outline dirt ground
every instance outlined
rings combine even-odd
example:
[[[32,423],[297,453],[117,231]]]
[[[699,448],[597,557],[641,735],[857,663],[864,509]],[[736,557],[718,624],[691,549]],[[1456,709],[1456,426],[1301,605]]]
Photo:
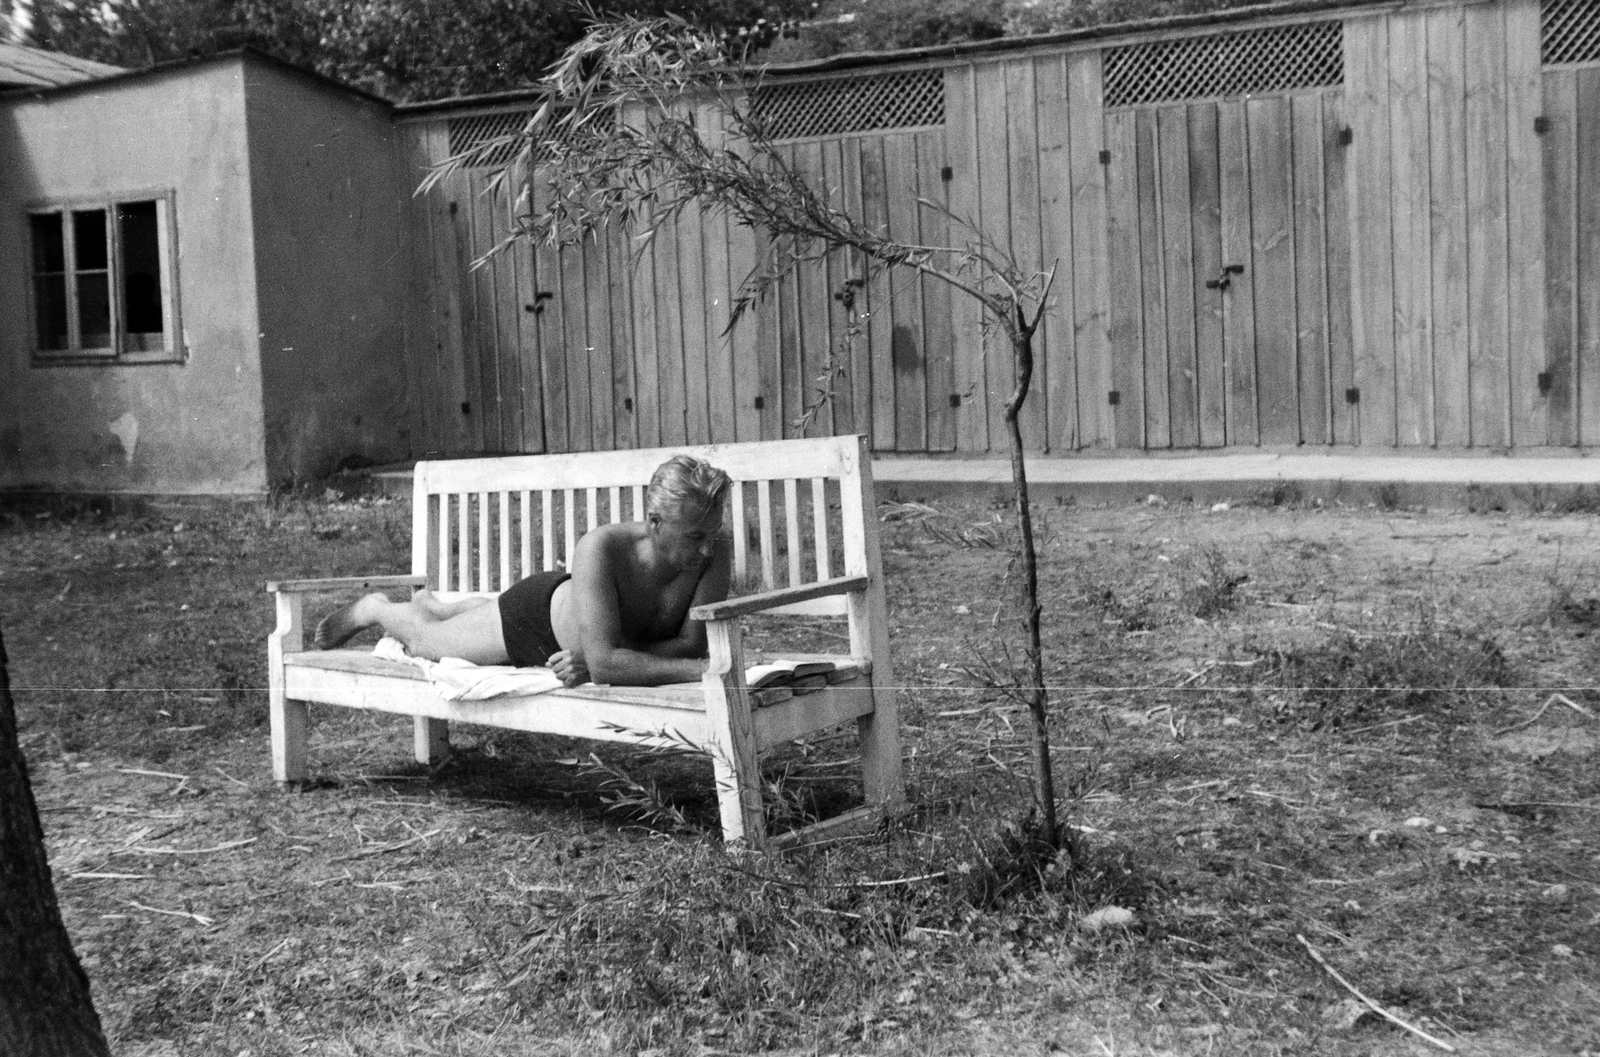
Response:
[[[1158,503],[1039,506],[1054,762],[1079,861],[1026,855],[1028,746],[1023,711],[1006,693],[1018,657],[1010,513],[992,503],[891,503],[880,510],[912,810],[884,833],[789,859],[744,860],[716,845],[708,777],[692,764],[593,745],[459,728],[451,762],[432,774],[408,762],[409,724],[336,710],[315,713],[313,789],[284,794],[270,782],[263,669],[270,578],[405,571],[405,503],[296,498],[249,508],[179,508],[129,513],[11,512],[0,526],[0,617],[62,906],[118,1054],[746,1053],[1399,1054],[1443,1052],[1418,1031],[1463,1053],[1600,1055],[1600,691],[1594,674],[1600,622],[1600,533],[1593,510],[1484,514],[1305,505],[1267,494],[1214,508]],[[850,739],[844,733],[795,746],[767,766],[774,820],[848,806]],[[619,775],[683,816],[606,810]],[[779,622],[760,631],[773,642],[838,638]],[[1366,1012],[1331,972],[1417,1031]]]

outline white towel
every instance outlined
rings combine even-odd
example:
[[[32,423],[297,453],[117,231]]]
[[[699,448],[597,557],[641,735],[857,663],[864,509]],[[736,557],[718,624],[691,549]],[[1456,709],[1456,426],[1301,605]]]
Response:
[[[445,699],[453,701],[481,701],[508,695],[530,695],[560,689],[563,685],[559,677],[548,667],[481,666],[459,658],[443,658],[437,662],[410,655],[399,641],[389,636],[383,636],[373,649],[373,654],[386,659],[409,662],[420,668],[431,682],[441,688]]]

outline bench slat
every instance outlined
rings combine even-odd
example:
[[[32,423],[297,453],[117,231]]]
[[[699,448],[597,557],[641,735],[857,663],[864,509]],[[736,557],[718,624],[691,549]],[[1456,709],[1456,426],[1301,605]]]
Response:
[[[798,481],[794,478],[784,479],[786,546],[788,565],[789,587],[795,587],[801,583],[801,545],[799,529],[798,490]]]
[[[827,580],[831,577],[830,569],[827,508],[825,478],[816,477],[811,480],[812,488],[813,522],[816,576],[817,580]]]

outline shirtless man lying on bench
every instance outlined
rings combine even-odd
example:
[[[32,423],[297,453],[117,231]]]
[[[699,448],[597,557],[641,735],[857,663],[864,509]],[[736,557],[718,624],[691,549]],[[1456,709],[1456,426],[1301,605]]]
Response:
[[[582,536],[574,549],[571,572],[546,571],[524,578],[493,599],[478,597],[444,603],[425,590],[406,602],[393,602],[381,593],[369,594],[322,619],[313,638],[318,649],[336,648],[367,627],[377,627],[402,643],[411,655],[436,660],[447,656],[487,665],[550,666],[568,687],[588,681],[619,685],[655,685],[699,680],[704,671],[708,645],[703,623],[687,616],[692,606],[724,600],[730,587],[732,542],[720,534],[729,476],[704,462],[681,454],[658,467],[646,492],[645,521],[600,526]]]

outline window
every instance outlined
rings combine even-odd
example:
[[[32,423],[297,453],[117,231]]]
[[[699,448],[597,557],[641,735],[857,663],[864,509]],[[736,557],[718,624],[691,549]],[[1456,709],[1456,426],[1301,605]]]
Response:
[[[183,359],[177,308],[172,195],[41,208],[29,212],[35,362],[169,362]]]

